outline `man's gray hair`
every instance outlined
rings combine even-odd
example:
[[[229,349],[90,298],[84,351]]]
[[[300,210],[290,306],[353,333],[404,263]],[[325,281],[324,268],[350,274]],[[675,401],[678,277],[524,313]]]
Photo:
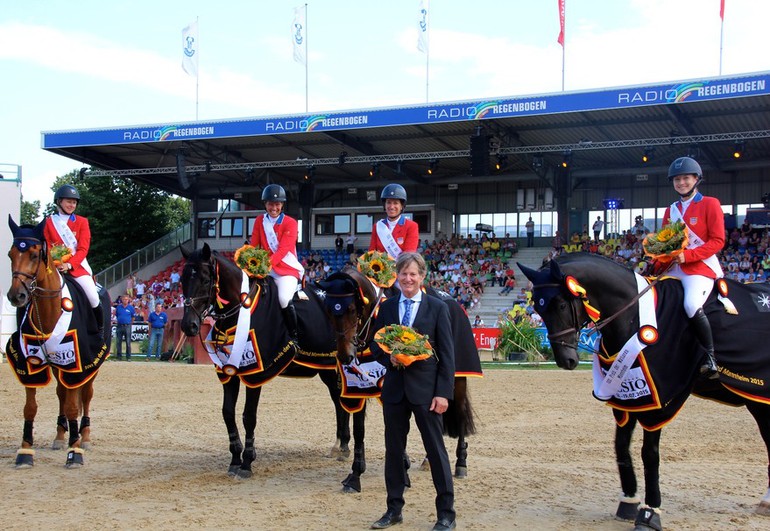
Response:
[[[396,269],[397,273],[400,273],[402,269],[413,263],[417,265],[419,273],[423,276],[427,274],[427,269],[425,261],[421,254],[414,252],[402,252],[396,260]]]

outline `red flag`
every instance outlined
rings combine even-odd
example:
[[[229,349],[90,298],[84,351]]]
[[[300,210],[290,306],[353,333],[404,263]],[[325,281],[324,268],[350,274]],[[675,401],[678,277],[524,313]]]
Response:
[[[720,17],[723,22],[724,20],[725,2],[725,0],[720,0]]]
[[[559,13],[560,27],[560,32],[557,39],[557,42],[564,47],[565,29],[565,0],[558,0]],[[724,0],[721,1],[724,3]]]

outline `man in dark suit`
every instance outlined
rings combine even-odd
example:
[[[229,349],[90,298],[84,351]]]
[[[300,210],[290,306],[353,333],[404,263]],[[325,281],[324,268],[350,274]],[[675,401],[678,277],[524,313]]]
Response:
[[[449,530],[456,527],[453,482],[449,460],[442,433],[442,415],[448,407],[448,400],[453,396],[454,376],[454,349],[448,310],[444,302],[420,291],[426,275],[426,266],[421,254],[406,251],[397,258],[396,267],[401,294],[390,298],[382,304],[375,325],[376,330],[391,324],[409,325],[420,334],[427,335],[436,355],[427,359],[414,362],[405,368],[392,365],[389,355],[373,342],[372,350],[379,355],[381,363],[389,367],[383,380],[381,397],[385,424],[385,479],[387,491],[387,510],[381,519],[372,524],[372,529],[383,529],[402,522],[406,476],[403,459],[406,447],[410,419],[413,413],[430,463],[433,482],[437,493],[436,498],[437,521],[433,531]]]

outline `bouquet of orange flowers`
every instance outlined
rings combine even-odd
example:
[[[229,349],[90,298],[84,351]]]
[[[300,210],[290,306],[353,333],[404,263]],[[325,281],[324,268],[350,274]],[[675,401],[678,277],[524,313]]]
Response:
[[[357,270],[370,279],[378,286],[383,288],[387,288],[393,285],[397,277],[395,269],[395,261],[386,253],[375,251],[369,251],[358,257]]]
[[[68,261],[72,257],[72,253],[68,247],[64,245],[59,244],[52,246],[50,253],[54,266],[57,267]]]
[[[251,277],[260,278],[266,277],[270,272],[271,268],[270,257],[266,250],[246,244],[235,251],[234,256],[234,262]]]
[[[426,359],[434,355],[434,351],[428,340],[428,337],[420,334],[410,327],[394,324],[383,327],[375,333],[374,339],[383,351],[391,355],[391,361],[397,368],[401,368],[411,365],[413,362]]]
[[[660,231],[648,234],[644,239],[642,244],[646,255],[662,263],[669,263],[689,245],[689,232],[687,227],[681,220],[677,220],[661,229]]]

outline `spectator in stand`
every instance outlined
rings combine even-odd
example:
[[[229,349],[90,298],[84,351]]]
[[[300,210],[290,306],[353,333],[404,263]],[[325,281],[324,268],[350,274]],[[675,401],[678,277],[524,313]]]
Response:
[[[473,328],[479,328],[484,326],[484,322],[480,315],[476,315],[474,321],[472,325]]]
[[[604,225],[604,221],[600,218],[602,217],[598,215],[596,220],[593,224],[592,228],[594,236],[594,241],[598,243],[599,242],[600,234]]]
[[[134,295],[134,288],[136,280],[134,275],[133,274],[129,274],[126,280],[126,292],[129,297],[133,299]]]
[[[171,287],[170,287],[172,292],[178,292],[180,285],[180,275],[177,269],[175,267],[170,274]]]
[[[527,248],[530,248],[534,246],[534,234],[535,224],[530,216],[528,220],[525,224],[526,235],[527,239]]]
[[[337,255],[342,254],[343,251],[344,241],[340,234],[337,234],[336,238],[335,239],[335,252]]]
[[[556,251],[557,254],[561,252],[563,248],[564,242],[558,230],[557,230],[552,240],[552,247],[554,251]]]
[[[168,320],[168,316],[163,310],[162,304],[158,303],[155,306],[155,311],[149,314],[148,319],[150,330],[150,336],[146,360],[149,361],[154,356],[156,360],[160,358],[164,333],[164,329]]]
[[[145,295],[146,285],[143,280],[139,279],[137,279],[135,286],[136,291],[135,296],[135,298],[140,298]]]
[[[355,243],[358,238],[354,234],[352,230],[346,238],[346,253],[349,255],[353,254],[355,251],[354,247]]]
[[[505,282],[505,287],[501,290],[500,295],[506,295],[512,291],[515,287],[515,281],[513,277],[508,277]]]
[[[131,361],[131,330],[135,312],[134,306],[129,303],[129,296],[122,296],[120,304],[115,308],[116,318],[116,334],[117,360],[122,360],[122,348],[124,341],[126,346],[126,360]]]

